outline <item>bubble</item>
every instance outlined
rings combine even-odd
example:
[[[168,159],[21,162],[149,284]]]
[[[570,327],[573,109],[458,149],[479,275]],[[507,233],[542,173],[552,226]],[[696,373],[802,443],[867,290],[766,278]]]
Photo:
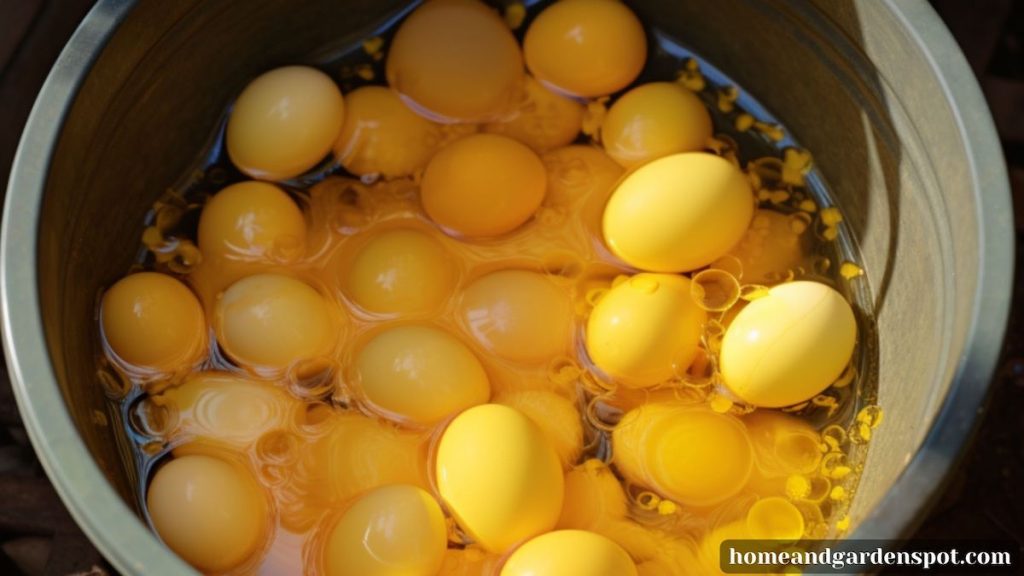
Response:
[[[740,297],[740,286],[735,276],[723,270],[711,268],[700,272],[693,277],[691,285],[691,294],[699,306],[707,311],[722,312],[733,306]]]
[[[288,389],[297,397],[304,400],[311,400],[322,399],[329,395],[335,389],[340,368],[336,360],[323,356],[299,360],[288,369],[287,378]]]

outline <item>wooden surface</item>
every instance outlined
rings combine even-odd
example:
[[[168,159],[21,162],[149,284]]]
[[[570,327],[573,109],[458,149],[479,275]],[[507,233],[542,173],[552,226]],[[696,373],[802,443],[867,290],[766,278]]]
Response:
[[[1011,173],[1017,224],[1017,275],[1010,329],[990,408],[982,424],[971,452],[957,471],[939,503],[920,528],[917,536],[930,538],[985,537],[1024,540],[1024,501],[1018,497],[1024,482],[1024,353],[1024,194],[1024,1],[989,0],[981,4],[959,0],[933,0],[933,4],[952,30],[981,81],[1000,132]],[[0,368],[0,574],[39,574],[106,573],[111,571],[70,519],[35,459],[20,422],[4,369]],[[76,25],[91,5],[91,0],[0,0],[0,181],[5,183],[20,131],[46,73]]]

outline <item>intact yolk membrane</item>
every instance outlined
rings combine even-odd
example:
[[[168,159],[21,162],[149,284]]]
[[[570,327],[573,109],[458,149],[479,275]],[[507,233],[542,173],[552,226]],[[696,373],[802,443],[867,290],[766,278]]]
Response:
[[[613,432],[613,460],[619,471],[632,482],[650,487],[681,504],[700,507],[717,504],[738,493],[749,478],[753,464],[753,455],[749,437],[741,422],[734,417],[716,413],[706,409],[670,404],[649,404],[628,412]]]
[[[376,233],[361,246],[342,278],[347,293],[358,306],[371,313],[412,315],[427,313],[437,308],[448,298],[454,288],[457,272],[452,258],[440,242],[423,231],[411,229],[398,229]]]
[[[214,457],[202,455],[189,455],[171,460],[157,470],[149,487],[146,500],[150,519],[155,530],[169,547],[198,569],[209,572],[224,572],[240,566],[262,546],[268,534],[268,512],[265,498],[253,479],[239,466]]]
[[[329,153],[341,130],[345,111],[344,101],[341,92],[331,78],[319,70],[305,66],[288,66],[269,71],[250,82],[238,97],[230,114],[226,131],[226,149],[233,163],[250,177],[265,180],[283,180],[297,176],[312,168]]]
[[[392,89],[398,92],[410,107],[425,116],[439,122],[481,122],[499,119],[516,109],[523,97],[524,74],[522,58],[516,40],[496,12],[477,0],[435,0],[423,4],[404,20],[392,41],[387,57],[387,80]]]
[[[323,356],[331,351],[338,336],[339,322],[324,297],[312,287],[298,279],[279,274],[257,274],[238,281],[225,291],[218,301],[214,317],[214,327],[218,341],[228,356],[243,366],[257,370],[264,369],[280,371],[301,360]]]
[[[527,30],[523,47],[526,64],[533,76],[550,88],[578,97],[596,97],[611,94],[629,85],[642,71],[647,55],[647,39],[642,25],[635,15],[622,3],[615,0],[562,0],[551,5],[539,14]]]
[[[474,281],[464,289],[459,307],[459,317],[478,342],[489,351],[503,358],[522,363],[538,363],[558,357],[568,349],[572,340],[573,311],[567,294],[542,274],[525,270],[503,270],[488,274]]]
[[[437,574],[443,562],[447,543],[447,529],[441,508],[430,494],[415,486],[398,484],[377,488],[360,497],[343,513],[328,535],[324,553],[324,573],[328,576],[390,576],[396,574],[411,576],[431,576]]]
[[[693,301],[690,288],[690,280],[681,276],[661,274],[638,274],[619,283],[602,296],[591,312],[586,328],[586,350],[592,362],[605,374],[628,388],[643,388],[653,386],[682,374],[689,366],[696,354],[706,313]]]
[[[601,128],[601,141],[607,153],[624,167],[633,168],[662,157],[681,152],[693,152],[703,150],[712,134],[712,125],[710,115],[704,105],[694,93],[675,82],[653,82],[638,86],[625,94],[612,105]]]
[[[204,313],[196,296],[182,283],[169,276],[151,272],[141,272],[127,276],[116,283],[104,294],[101,306],[101,326],[105,342],[121,361],[140,369],[165,373],[188,367],[201,359],[205,353],[207,340]]]
[[[487,402],[490,397],[490,388],[487,375],[482,365],[469,348],[453,336],[441,329],[427,326],[399,326],[384,331],[372,338],[356,356],[356,373],[360,388],[370,403],[378,409],[418,425],[428,426],[464,409]]]
[[[485,237],[498,236],[512,231],[527,222],[541,205],[546,191],[546,174],[544,166],[537,154],[520,142],[504,136],[489,134],[474,134],[457,140],[438,151],[428,165],[422,179],[420,192],[424,210],[431,219],[452,232],[469,237]]]

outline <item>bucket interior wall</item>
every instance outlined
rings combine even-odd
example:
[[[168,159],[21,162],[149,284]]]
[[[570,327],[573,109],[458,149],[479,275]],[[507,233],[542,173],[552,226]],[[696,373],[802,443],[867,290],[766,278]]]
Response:
[[[861,248],[877,319],[879,399],[887,418],[874,437],[851,515],[854,525],[876,504],[918,448],[949,386],[960,355],[976,288],[979,242],[971,182],[961,162],[947,160],[965,157],[955,118],[931,69],[931,61],[881,2],[842,0],[792,2],[781,0],[653,1],[630,2],[641,18],[658,26],[726,72],[768,107],[813,154]],[[130,476],[118,454],[120,428],[96,378],[97,336],[95,302],[102,290],[124,274],[135,258],[144,215],[155,200],[191,166],[226,103],[255,75],[271,67],[300,61],[327,43],[357,41],[405,3],[394,0],[277,2],[266,0],[178,0],[140,3],[124,21],[86,79],[68,116],[48,176],[38,249],[41,299],[49,348],[62,391],[81,435],[109,480],[134,507]]]

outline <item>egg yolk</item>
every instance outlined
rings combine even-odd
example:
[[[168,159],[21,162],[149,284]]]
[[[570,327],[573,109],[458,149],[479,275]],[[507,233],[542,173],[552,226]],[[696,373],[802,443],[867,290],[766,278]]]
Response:
[[[500,576],[636,576],[637,572],[635,564],[625,550],[613,541],[596,533],[580,530],[560,530],[541,535],[527,542],[517,549],[508,559],[502,569]]]
[[[307,231],[305,219],[297,204],[280,188],[272,184],[255,181],[248,181],[228,186],[212,197],[204,206],[200,218],[198,233],[198,244],[201,252],[206,258],[242,261],[260,261],[285,264],[294,262],[304,254]]]
[[[557,522],[562,506],[564,486],[562,468],[555,452],[540,429],[529,418],[513,408],[496,404],[485,404],[468,409],[454,418],[442,435],[436,451],[435,478],[438,492],[461,528],[486,550],[502,554],[523,540],[551,530]]]
[[[539,153],[570,144],[580,133],[584,112],[583,105],[574,100],[548,90],[533,78],[528,78],[526,84],[526,100],[511,116],[485,126],[487,132],[503,134],[523,143]]]
[[[605,374],[628,388],[646,388],[683,374],[696,356],[706,314],[693,300],[690,289],[691,281],[685,277],[663,274],[637,274],[612,287],[594,306],[587,323],[585,344],[590,360]]]
[[[389,576],[400,574],[407,576],[432,576],[438,573],[443,561],[447,544],[447,529],[441,508],[431,495],[416,486],[398,484],[377,488],[360,497],[343,514],[330,532],[325,547],[324,557],[325,575],[330,576]]]
[[[390,484],[409,484],[429,489],[425,465],[426,445],[423,436],[396,429],[392,425],[357,414],[345,414],[338,418],[324,445],[326,452],[322,453],[317,452],[317,466],[326,466],[326,476],[320,480],[328,483],[333,503],[341,503],[370,489]]]
[[[257,274],[240,280],[227,289],[218,300],[214,317],[214,326],[218,342],[230,358],[246,367],[280,370],[288,367],[297,361],[322,356],[330,352],[336,341],[338,328],[329,305],[322,295],[306,283],[291,277],[278,274]]]
[[[346,170],[359,176],[380,174],[386,178],[410,176],[422,170],[440,141],[439,129],[435,124],[410,110],[393,90],[378,86],[365,86],[356,89],[346,95],[345,121],[339,138],[334,147],[335,155]]]
[[[517,43],[511,32],[497,13],[478,0],[434,0],[423,4],[410,14],[398,29],[388,51],[386,70],[388,83],[414,109],[427,117],[440,122],[479,122],[497,119],[513,111],[523,99],[524,76],[522,57]]]
[[[641,23],[625,5],[616,0],[560,0],[542,11],[531,24],[524,39],[524,55],[528,69],[541,83],[567,94],[580,97],[596,97],[610,94],[624,88],[637,78],[644,66],[647,53],[647,40]]]
[[[552,360],[567,350],[572,341],[573,309],[568,294],[540,273],[522,270],[503,270],[488,274],[476,280],[464,290],[458,312],[462,321],[479,343],[494,354],[509,360],[525,363],[538,363]]]
[[[329,153],[342,128],[345,107],[341,92],[330,77],[316,69],[303,66],[288,66],[275,69],[261,75],[248,84],[237,99],[229,116],[226,134],[226,146],[229,157],[241,171],[254,178],[265,180],[281,180],[295,177],[312,168]]]
[[[804,534],[804,519],[799,509],[787,499],[780,497],[767,497],[759,500],[752,505],[747,516],[747,528],[751,538],[762,540],[781,540],[793,542],[800,540]]]
[[[827,388],[840,376],[852,357],[857,337],[856,320],[849,302],[838,292],[825,284],[809,281],[796,281],[772,287],[768,294],[749,303],[733,320],[723,338],[720,359],[721,371],[725,385],[744,402],[754,406],[772,408],[794,405],[809,400]]]
[[[702,150],[713,133],[710,115],[701,101],[694,93],[677,83],[671,82],[655,82],[639,86],[629,91],[616,101],[609,111],[601,127],[601,141],[608,154],[627,169],[676,153]]]
[[[565,496],[562,510],[557,527],[562,528],[592,529],[626,517],[627,511],[627,497],[623,488],[618,479],[605,463],[597,459],[591,459],[565,473]]]
[[[201,372],[190,377],[181,385],[170,388],[154,398],[154,402],[167,406],[173,406],[178,420],[177,433],[237,448],[249,446],[265,433],[273,429],[285,427],[299,407],[298,402],[280,387],[240,377],[223,372]]]
[[[490,396],[490,388],[487,375],[481,363],[466,345],[444,330],[425,326],[403,326],[389,329],[375,336],[356,356],[356,367],[359,386],[371,404],[382,411],[419,425],[432,425],[452,414],[476,405],[486,403]]]
[[[171,460],[157,470],[148,489],[147,506],[154,529],[172,550],[196,568],[205,572],[222,572],[237,567],[254,554],[268,536],[268,515],[267,504],[257,484],[243,469],[217,458],[201,455],[190,455]]]
[[[742,280],[744,284],[756,284],[769,285],[778,283],[786,278],[787,273],[800,265],[804,257],[804,245],[808,239],[803,221],[795,220],[793,216],[770,210],[758,209],[754,215],[749,228],[737,245],[730,251],[730,255],[736,257],[742,265]]]
[[[705,574],[720,575],[727,575],[721,569],[720,555],[722,543],[727,540],[748,540],[753,538],[750,534],[745,520],[741,519],[717,526],[702,538],[699,547],[700,572]]]
[[[540,158],[526,146],[508,137],[490,134],[474,134],[455,141],[438,151],[429,163],[423,176],[420,193],[423,206],[428,216],[443,227],[457,234],[473,237],[496,236],[510,232],[529,220],[542,203],[546,188],[546,172]]]
[[[494,402],[517,409],[531,419],[541,429],[556,452],[564,468],[568,469],[578,460],[583,448],[583,431],[581,417],[574,403],[566,398],[545,390],[517,390],[504,392],[496,398]]]
[[[169,276],[153,272],[141,272],[127,276],[116,283],[104,294],[101,306],[101,326],[104,339],[117,358],[134,367],[162,372],[169,372],[193,364],[203,357],[207,344],[206,323],[202,308],[197,298],[184,284]]]
[[[613,432],[613,460],[618,470],[630,481],[651,487],[663,495],[685,505],[706,506],[717,504],[738,493],[748,481],[753,465],[752,447],[745,428],[736,418],[704,409],[675,404],[648,404],[626,414]]]
[[[441,243],[427,234],[416,230],[398,229],[375,234],[357,253],[344,279],[349,297],[362,308],[373,313],[414,315],[428,312],[435,309],[445,301],[453,290],[457,274],[453,261]]]
[[[667,156],[643,165],[623,180],[608,201],[603,218],[603,235],[606,243],[614,254],[630,265],[646,270],[660,272],[686,272],[708,265],[726,254],[744,236],[753,215],[754,203],[748,180],[740,170],[728,161],[716,155],[700,152],[690,152]]]

